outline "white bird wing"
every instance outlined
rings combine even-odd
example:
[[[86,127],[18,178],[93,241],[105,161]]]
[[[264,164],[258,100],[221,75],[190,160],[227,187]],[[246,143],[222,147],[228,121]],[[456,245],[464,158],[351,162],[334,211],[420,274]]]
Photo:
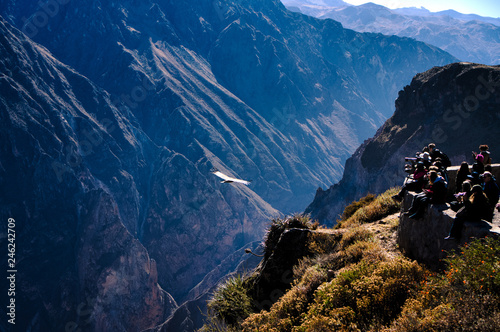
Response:
[[[219,177],[224,180],[228,181],[232,180],[232,178],[224,174],[219,171],[215,171],[214,173],[213,171],[213,174]]]
[[[241,179],[237,179],[234,178],[230,179],[234,182],[242,183],[243,184],[248,185],[252,182],[250,181],[245,180]]]
[[[248,181],[231,177],[228,176],[219,171],[216,171],[212,173],[225,181],[229,182],[233,182],[242,183],[246,185],[249,185],[251,181]]]

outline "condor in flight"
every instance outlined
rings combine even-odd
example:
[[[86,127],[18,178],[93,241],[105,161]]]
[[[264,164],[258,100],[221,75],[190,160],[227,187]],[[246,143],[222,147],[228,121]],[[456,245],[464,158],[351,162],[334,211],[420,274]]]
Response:
[[[213,170],[212,168],[212,173],[223,180],[221,183],[234,183],[232,182],[238,183],[242,183],[246,185],[248,185],[252,182],[250,181],[230,177],[224,174],[215,168]]]

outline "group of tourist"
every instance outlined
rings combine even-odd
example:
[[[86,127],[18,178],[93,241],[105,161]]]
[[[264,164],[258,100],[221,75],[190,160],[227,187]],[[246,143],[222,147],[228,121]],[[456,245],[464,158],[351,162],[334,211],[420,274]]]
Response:
[[[500,211],[499,197],[500,189],[492,173],[491,159],[488,145],[480,145],[479,152],[472,152],[474,161],[471,168],[467,162],[462,163],[456,175],[455,181],[456,187],[453,200],[449,202],[452,209],[457,212],[449,235],[445,239],[460,239],[463,226],[465,221],[477,222],[483,219],[491,223],[495,208]],[[396,200],[402,200],[406,191],[413,191],[417,192],[413,199],[411,206],[405,213],[409,218],[418,219],[422,217],[428,204],[445,204],[447,200],[447,185],[449,181],[446,168],[452,165],[447,155],[438,149],[435,144],[431,143],[422,150],[413,160],[415,164],[412,168],[413,173],[407,177],[399,193],[392,198]]]

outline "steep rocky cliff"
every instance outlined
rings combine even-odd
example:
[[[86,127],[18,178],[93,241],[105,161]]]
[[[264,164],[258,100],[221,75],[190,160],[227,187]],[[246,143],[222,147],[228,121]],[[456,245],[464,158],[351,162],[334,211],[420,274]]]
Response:
[[[306,211],[316,218],[327,223],[334,223],[346,204],[369,193],[379,193],[392,186],[401,185],[404,179],[404,158],[408,156],[412,157],[426,145],[433,142],[449,156],[454,165],[458,165],[463,161],[473,162],[471,151],[477,151],[480,144],[489,144],[494,161],[496,155],[500,154],[500,138],[498,129],[500,125],[500,116],[498,111],[500,106],[500,67],[465,63],[457,63],[441,67],[437,67],[415,76],[410,85],[406,86],[399,94],[394,115],[381,127],[373,138],[368,140],[358,148],[351,158],[347,160],[342,180],[326,190],[318,189],[315,198]]]
[[[139,4],[132,2],[70,2],[57,6],[57,12],[42,24],[36,20],[45,15],[44,7],[34,8],[29,1],[7,1],[2,13],[35,40],[46,46],[59,58],[113,94],[117,101],[130,107],[145,131],[155,142],[185,156],[192,162],[205,159],[253,179],[253,190],[274,207],[283,212],[295,212],[304,209],[317,185],[325,185],[341,177],[343,162],[365,138],[369,138],[393,111],[393,101],[399,89],[414,75],[431,67],[455,61],[453,57],[435,48],[412,40],[356,33],[331,20],[324,21],[289,12],[277,0],[245,1],[150,1]]]
[[[133,235],[133,225],[138,217],[142,198],[137,194],[146,183],[133,180],[147,177],[148,170],[144,161],[157,153],[157,147],[117,109],[111,103],[109,95],[70,68],[60,63],[44,48],[32,42],[0,19],[0,73],[0,130],[0,217],[6,221],[8,217],[16,220],[15,254],[17,275],[17,310],[16,330],[61,331],[68,327],[101,330],[125,330],[124,325],[136,330],[151,326],[167,317],[177,306],[173,298],[158,285],[157,267],[145,248]],[[1,224],[2,234],[6,234],[7,222]],[[4,277],[0,284],[3,290],[8,288]],[[7,236],[2,236],[3,245]]]

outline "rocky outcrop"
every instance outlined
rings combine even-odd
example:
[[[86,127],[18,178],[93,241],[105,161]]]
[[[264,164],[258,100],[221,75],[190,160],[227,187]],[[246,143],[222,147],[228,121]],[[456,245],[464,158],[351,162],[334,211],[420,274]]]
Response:
[[[412,157],[426,145],[433,142],[450,157],[452,164],[458,165],[463,161],[473,162],[471,151],[477,151],[480,144],[489,144],[493,156],[500,155],[500,136],[495,134],[500,124],[499,108],[500,102],[498,91],[500,91],[500,67],[466,63],[456,63],[442,67],[436,67],[426,72],[416,75],[410,84],[400,91],[396,104],[396,111],[377,132],[375,136],[361,145],[346,163],[342,180],[326,190],[318,189],[315,199],[306,210],[313,217],[325,223],[334,223],[347,204],[370,193],[380,193],[391,187],[401,185],[406,175],[404,171],[404,157]]]
[[[448,204],[435,205],[431,204],[427,208],[423,218],[417,219],[411,219],[405,214],[400,215],[400,221],[397,233],[397,242],[399,247],[406,256],[425,264],[431,268],[435,269],[443,266],[443,260],[451,250],[456,250],[459,246],[471,241],[473,239],[488,237],[500,237],[500,214],[497,212],[492,223],[486,221],[476,222],[465,222],[462,234],[460,241],[443,239],[449,234],[456,212],[450,209]],[[409,192],[405,197],[402,206],[402,211],[407,211],[410,207],[415,193]]]
[[[313,255],[313,250],[311,244],[315,238],[329,239],[332,243],[340,241],[342,235],[342,231],[324,232],[318,230],[314,230],[299,222],[295,218],[290,218],[281,225],[272,225],[266,237],[265,244],[264,257],[260,263],[249,278],[250,282],[250,294],[253,301],[253,306],[259,310],[267,310],[290,288],[295,276],[294,275],[293,267],[298,263],[300,259]]]
[[[290,286],[293,279],[293,272],[291,269],[300,259],[309,255],[307,245],[312,230],[292,228],[283,232],[270,255],[264,259],[254,272],[257,276],[253,283],[252,290],[252,297],[255,301],[254,305],[261,310],[270,308],[273,303],[281,297]]]

